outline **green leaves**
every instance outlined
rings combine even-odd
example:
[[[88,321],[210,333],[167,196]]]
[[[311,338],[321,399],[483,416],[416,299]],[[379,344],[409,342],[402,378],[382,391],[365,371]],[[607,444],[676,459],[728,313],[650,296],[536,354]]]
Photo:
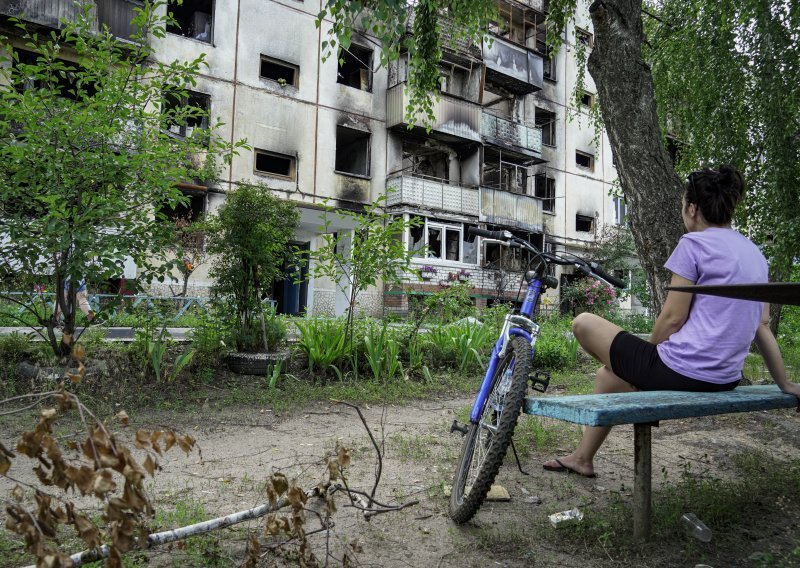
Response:
[[[50,275],[49,289],[63,290],[64,282],[86,280],[90,287],[122,275],[125,259],[132,258],[137,266],[138,281],[145,284],[170,277],[173,264],[169,256],[173,234],[168,225],[152,221],[159,204],[173,206],[183,198],[175,182],[199,179],[214,184],[218,168],[217,159],[195,160],[198,155],[229,157],[241,144],[229,144],[215,134],[215,123],[191,136],[179,137],[166,133],[171,119],[207,120],[206,110],[192,106],[173,113],[162,113],[159,104],[165,91],[186,95],[205,62],[203,56],[192,61],[157,62],[147,42],[120,42],[109,33],[93,31],[94,20],[86,3],[84,14],[44,37],[20,28],[24,50],[0,40],[0,52],[10,54],[11,64],[0,71],[5,81],[16,87],[0,90],[0,214],[4,223],[0,232],[0,255],[9,271],[25,275]],[[164,2],[155,0],[137,10],[136,21],[142,38],[162,32],[165,18],[157,15]],[[56,344],[53,311],[37,315],[40,325],[47,327],[52,348],[59,356],[69,354],[70,344]],[[67,335],[73,335],[76,305],[74,291],[70,291],[62,305]]]
[[[274,196],[266,186],[243,184],[228,194],[226,201],[207,222],[208,250],[214,256],[210,273],[215,280],[213,291],[218,297],[229,298],[235,309],[237,333],[237,347],[241,350],[252,350],[262,343],[262,338],[252,331],[262,331],[261,322],[256,316],[262,313],[261,294],[270,290],[274,279],[280,276],[283,264],[291,258],[290,242],[293,237],[299,213],[293,203]]]

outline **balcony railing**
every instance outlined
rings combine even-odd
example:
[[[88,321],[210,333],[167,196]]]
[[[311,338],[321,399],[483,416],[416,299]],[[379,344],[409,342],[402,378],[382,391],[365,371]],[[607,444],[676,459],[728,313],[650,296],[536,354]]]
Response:
[[[74,0],[0,0],[0,14],[7,16],[16,17],[28,22],[54,29],[59,29],[63,26],[61,20],[71,21],[75,20],[82,10]],[[144,4],[142,0],[95,0],[95,20],[93,28],[97,29],[104,24],[110,28],[112,34],[123,39],[128,39],[135,30],[131,23],[135,15],[134,8],[141,8]]]
[[[518,194],[481,187],[480,192],[480,221],[492,224],[503,225],[522,229],[533,232],[544,232],[546,223],[541,200],[530,196]]]
[[[489,81],[501,85],[518,94],[526,94],[543,89],[543,64],[541,56],[521,46],[496,37],[490,42],[484,40],[483,49],[483,57],[486,68],[486,76]]]
[[[541,155],[542,139],[542,133],[541,128],[532,127],[495,116],[485,112],[481,116],[481,133],[483,137],[489,139],[489,141],[498,143],[502,146],[507,146],[516,147],[531,151],[537,155]]]
[[[475,216],[479,215],[479,189],[451,185],[442,179],[408,176],[396,176],[388,179],[386,183],[387,198],[386,202],[387,206],[402,205],[411,205],[423,208]]]
[[[481,108],[478,104],[451,96],[445,93],[440,93],[439,100],[433,103],[434,124],[432,126],[433,133],[445,138],[453,139],[453,138],[477,142],[481,141],[480,131],[481,125]],[[387,128],[407,124],[406,117],[406,108],[409,102],[409,98],[405,92],[405,83],[400,83],[387,90]],[[425,116],[421,115],[416,116],[415,125],[420,126],[425,126]]]

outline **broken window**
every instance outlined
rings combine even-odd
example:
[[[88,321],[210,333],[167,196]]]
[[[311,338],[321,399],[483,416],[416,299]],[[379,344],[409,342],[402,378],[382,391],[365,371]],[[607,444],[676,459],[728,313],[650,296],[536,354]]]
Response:
[[[485,245],[485,266],[492,269],[501,269],[511,271],[522,271],[527,270],[532,261],[537,257],[534,254],[525,249],[502,246],[496,243],[488,242]],[[534,246],[540,251],[544,243],[544,235],[536,233],[528,233],[523,231],[511,230],[510,232],[515,236],[528,242]],[[487,230],[496,231],[510,230],[505,227],[487,225]]]
[[[210,95],[189,91],[184,93],[165,93],[162,102],[162,112],[165,116],[168,130],[174,135],[182,137],[191,137],[195,129],[207,130],[209,126]]]
[[[591,49],[593,46],[593,35],[589,32],[580,28],[576,28],[575,32],[576,36],[576,41],[581,44]]]
[[[335,168],[336,172],[367,177],[370,173],[370,133],[341,126],[337,126],[336,145]]]
[[[579,151],[576,151],[575,156],[576,165],[579,167],[588,169],[593,171],[594,167],[594,155]]]
[[[197,191],[183,191],[185,199],[183,203],[178,203],[171,207],[163,203],[158,209],[159,217],[173,223],[180,223],[186,225],[200,220],[205,211],[205,193]]]
[[[289,86],[298,87],[299,67],[289,63],[262,55],[260,63],[260,72],[259,74],[261,78],[275,81],[282,86]]]
[[[614,216],[614,223],[617,225],[627,225],[627,208],[626,203],[624,197],[620,196],[616,196],[613,198]]]
[[[462,262],[470,264],[478,264],[478,241],[476,236],[469,233],[469,228],[474,225],[464,225],[463,228],[462,257]]]
[[[257,149],[255,151],[255,163],[254,168],[256,172],[294,180],[296,176],[296,158],[293,156]]]
[[[594,95],[591,93],[583,91],[580,101],[582,106],[591,108],[594,104]]]
[[[466,228],[459,224],[448,224],[444,222],[416,217],[421,222],[417,225],[409,228],[409,247],[415,257],[439,259],[477,264],[477,251],[476,238],[471,235],[467,235]]]
[[[548,177],[544,174],[539,174],[535,176],[535,188],[534,193],[535,197],[542,200],[542,208],[544,212],[554,213],[555,193],[555,179]]]
[[[452,151],[450,155],[444,150],[448,147],[430,140],[420,144],[412,140],[404,139],[403,144],[403,171],[413,176],[436,179],[445,181],[449,181],[449,161],[456,152]]]
[[[525,161],[512,158],[487,148],[484,153],[483,186],[519,194],[526,194],[528,182],[528,166]]]
[[[543,58],[543,78],[548,80],[555,81],[556,79],[555,54],[546,43],[547,27],[544,20],[536,24],[534,31],[534,37],[535,51]]]
[[[425,222],[424,218],[416,216],[411,216],[412,221],[416,220],[417,222],[409,228],[409,250],[413,251],[413,256],[418,257],[425,257],[426,253],[425,234]]]
[[[556,114],[543,108],[535,107],[535,125],[541,129],[542,133],[542,144],[548,146],[556,146]]]
[[[338,71],[337,82],[344,85],[361,90],[367,91],[371,91],[372,85],[372,50],[352,43],[348,49],[343,49],[340,56]]]
[[[180,5],[174,0],[169,1],[169,10],[174,21],[167,24],[166,31],[175,34],[205,42],[211,43],[213,35],[213,0],[184,0]]]
[[[583,232],[592,232],[594,224],[594,217],[580,214],[576,214],[576,220],[575,218],[576,227],[576,231]]]

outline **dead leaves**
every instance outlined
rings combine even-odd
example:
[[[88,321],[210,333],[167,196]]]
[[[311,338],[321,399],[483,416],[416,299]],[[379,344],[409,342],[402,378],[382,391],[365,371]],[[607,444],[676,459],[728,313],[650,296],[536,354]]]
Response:
[[[106,567],[122,567],[122,554],[147,538],[146,521],[154,515],[154,510],[146,494],[143,483],[146,475],[153,477],[160,468],[157,457],[176,446],[188,454],[197,444],[193,437],[163,430],[151,431],[140,430],[135,433],[133,445],[146,453],[142,460],[102,422],[86,425],[85,438],[80,441],[67,440],[63,444],[53,434],[53,424],[62,413],[70,409],[81,408],[81,416],[91,415],[72,393],[65,392],[63,383],[51,398],[58,404],[39,410],[39,420],[33,429],[22,433],[16,445],[17,453],[36,461],[33,471],[42,485],[58,487],[65,492],[73,491],[100,500],[104,505],[102,523],[98,524],[85,515],[75,512],[73,504],[65,499],[54,506],[53,497],[34,488],[35,512],[25,507],[25,493],[19,485],[11,492],[14,500],[7,503],[7,528],[24,538],[27,550],[37,557],[37,566],[67,567],[73,565],[68,555],[61,553],[55,545],[58,525],[72,526],[87,549],[96,549],[106,542],[111,550],[105,561]],[[0,443],[0,475],[8,473],[17,455]],[[79,374],[85,371],[82,362],[85,352],[80,344],[72,351],[79,362]],[[115,417],[121,425],[127,426],[130,417],[122,410]]]

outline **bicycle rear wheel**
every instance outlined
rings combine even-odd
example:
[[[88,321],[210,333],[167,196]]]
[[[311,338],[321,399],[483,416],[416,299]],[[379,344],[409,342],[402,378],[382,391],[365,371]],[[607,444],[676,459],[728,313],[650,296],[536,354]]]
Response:
[[[500,361],[492,380],[489,396],[478,422],[470,425],[464,440],[452,487],[449,512],[452,519],[459,524],[465,523],[472,518],[482,504],[499,470],[512,439],[514,429],[522,409],[532,364],[531,346],[523,337],[512,337],[508,346],[505,357]]]

